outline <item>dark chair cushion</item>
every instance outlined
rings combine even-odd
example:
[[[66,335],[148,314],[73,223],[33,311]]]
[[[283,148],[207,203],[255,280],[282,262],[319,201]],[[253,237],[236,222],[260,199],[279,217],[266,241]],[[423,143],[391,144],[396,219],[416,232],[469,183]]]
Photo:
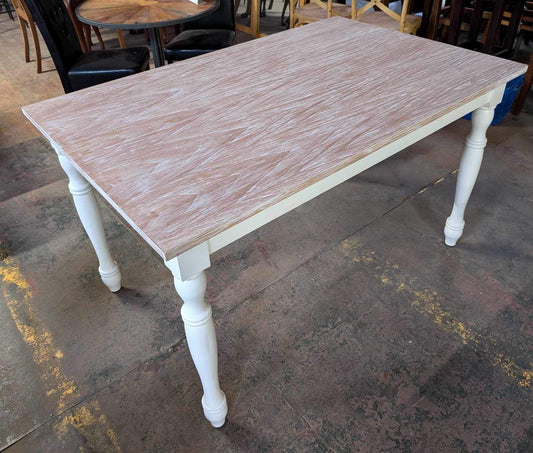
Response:
[[[68,70],[68,75],[73,91],[78,90],[140,72],[147,68],[149,61],[149,49],[142,47],[135,48],[118,49],[98,51],[92,51],[81,55]]]
[[[221,49],[232,45],[235,37],[235,32],[231,30],[219,29],[199,29],[197,30],[186,30],[181,33],[169,43],[165,47],[165,57],[169,62],[183,60],[200,55]]]

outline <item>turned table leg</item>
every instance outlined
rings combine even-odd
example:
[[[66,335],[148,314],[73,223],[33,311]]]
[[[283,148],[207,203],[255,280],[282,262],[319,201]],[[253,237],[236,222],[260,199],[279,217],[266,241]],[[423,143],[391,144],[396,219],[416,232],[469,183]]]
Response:
[[[462,235],[465,223],[464,218],[465,208],[471,194],[478,175],[482,160],[485,146],[487,141],[486,136],[486,132],[494,116],[494,107],[490,107],[484,106],[474,111],[472,115],[472,130],[466,140],[466,145],[461,159],[457,181],[455,197],[451,215],[447,218],[444,230],[445,238],[445,244],[449,246],[454,246]]]
[[[121,287],[121,274],[116,262],[112,258],[106,240],[100,211],[94,194],[90,185],[66,157],[62,155],[58,155],[59,161],[61,166],[69,178],[69,189],[73,197],[74,203],[80,219],[91,242],[97,255],[99,262],[99,272],[104,283],[112,292],[118,291]]]
[[[203,387],[204,394],[202,398],[202,404],[205,416],[215,428],[221,427],[225,422],[228,409],[225,395],[220,388],[218,377],[217,343],[211,305],[205,301],[206,279],[205,272],[203,271],[189,279],[183,281],[173,271],[176,290],[184,302],[181,311],[182,318],[184,323],[188,346]]]

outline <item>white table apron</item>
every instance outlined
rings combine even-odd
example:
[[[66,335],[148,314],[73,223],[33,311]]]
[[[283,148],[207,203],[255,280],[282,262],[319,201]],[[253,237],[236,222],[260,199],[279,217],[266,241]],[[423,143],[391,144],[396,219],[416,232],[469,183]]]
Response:
[[[210,267],[210,254],[218,250],[343,182],[393,155],[472,111],[472,129],[466,140],[466,144],[460,164],[452,212],[446,221],[444,232],[446,245],[454,246],[462,234],[464,226],[464,212],[478,175],[486,142],[486,132],[494,116],[494,109],[502,100],[505,84],[467,103],[367,156],[233,226],[165,263],[172,273],[176,290],[184,303],[181,310],[189,349],[202,384],[204,393],[202,400],[204,414],[214,427],[220,427],[224,424],[228,410],[226,398],[219,385],[218,372],[217,345],[211,305],[205,301],[206,281],[205,270]],[[112,258],[106,242],[102,221],[97,202],[90,185],[73,163],[63,153],[60,147],[50,140],[69,179],[69,186],[78,214],[98,257],[102,281],[113,292],[120,290],[121,275],[117,264]]]

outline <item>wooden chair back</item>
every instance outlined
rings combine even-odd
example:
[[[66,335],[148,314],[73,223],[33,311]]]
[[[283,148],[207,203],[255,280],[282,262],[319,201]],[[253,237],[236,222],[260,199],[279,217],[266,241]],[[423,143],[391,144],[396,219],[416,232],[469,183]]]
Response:
[[[90,26],[87,25],[80,22],[75,13],[75,8],[83,2],[79,0],[64,0],[65,7],[67,8],[68,14],[71,20],[77,35],[83,52],[85,53],[91,50],[89,45],[87,43],[87,31],[83,28],[88,28],[89,30],[88,32],[90,37]]]
[[[450,27],[440,40],[448,43],[494,55],[506,57],[510,56],[512,52],[516,35],[526,0],[453,0],[447,7],[443,8],[443,13],[449,11],[449,15],[444,23]]]
[[[520,32],[533,32],[533,1],[526,1],[520,24]]]
[[[361,8],[357,10],[356,16],[359,17],[371,9],[378,9],[399,23],[399,31],[404,32],[406,20],[410,3],[410,0],[404,0],[403,3],[401,13],[400,15],[388,7],[389,1],[379,0],[369,0],[366,5]]]
[[[512,112],[515,115],[520,114],[527,96],[531,89],[533,82],[533,52],[531,52],[529,59],[528,69],[525,75],[525,79],[524,84],[518,94]],[[521,20],[519,37],[516,44],[515,57],[517,57],[519,52],[522,41],[524,37],[524,33],[533,33],[533,1],[526,1],[525,8]]]
[[[355,19],[357,13],[356,0],[352,0],[352,7],[337,3],[332,0],[323,1],[319,0],[289,0],[290,16],[290,28],[312,22],[340,15],[340,16]],[[310,6],[315,6],[314,12],[308,11]],[[317,14],[317,9],[322,10],[322,13]]]
[[[94,32],[98,41],[101,50],[105,50],[105,45],[98,27],[89,25],[81,22],[76,15],[75,10],[84,0],[63,0],[76,31],[81,46],[84,53],[91,51],[92,46],[91,37],[91,27]],[[117,29],[118,40],[121,48],[126,48],[122,31]]]

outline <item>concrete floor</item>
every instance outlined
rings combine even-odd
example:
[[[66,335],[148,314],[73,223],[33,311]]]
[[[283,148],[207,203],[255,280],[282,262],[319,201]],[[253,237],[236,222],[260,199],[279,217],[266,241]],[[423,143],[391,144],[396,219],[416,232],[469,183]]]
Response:
[[[114,295],[100,282],[96,259],[76,215],[67,186],[52,150],[20,113],[21,106],[61,94],[60,84],[49,57],[43,64],[48,71],[37,76],[34,62],[24,64],[20,31],[4,14],[0,19],[0,235],[0,448],[10,452],[277,452],[354,451],[381,452],[533,452],[533,178],[533,104],[531,95],[522,114],[490,129],[486,157],[467,211],[465,235],[455,249],[444,246],[442,228],[451,207],[458,163],[469,122],[461,120],[215,254],[208,275],[208,300],[213,304],[219,342],[220,380],[229,402],[228,422],[219,430],[212,429],[201,413],[201,389],[187,347],[171,276],[158,257],[102,203],[111,250],[121,266],[124,288]]]

